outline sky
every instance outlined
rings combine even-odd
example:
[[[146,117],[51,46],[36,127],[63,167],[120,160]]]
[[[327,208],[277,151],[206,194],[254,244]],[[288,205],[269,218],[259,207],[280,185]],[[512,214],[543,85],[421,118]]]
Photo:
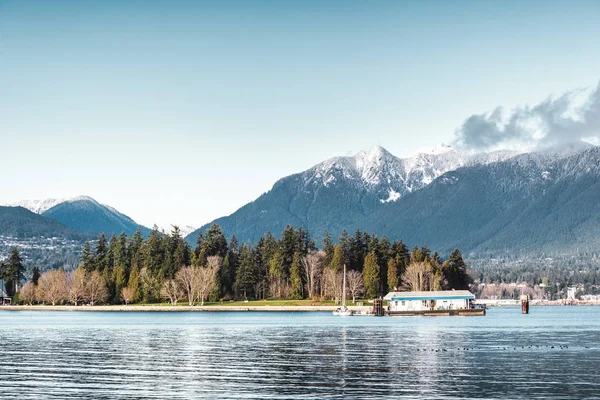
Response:
[[[494,112],[500,106],[512,116],[540,119],[548,110],[546,99],[582,90],[594,91],[600,80],[600,2],[596,1],[310,1],[122,1],[0,0],[0,205],[26,199],[87,195],[116,208],[146,226],[176,224],[198,226],[232,212],[271,188],[278,178],[307,169],[323,160],[380,145],[402,158],[422,148],[468,140],[477,145],[504,144],[497,137],[515,133],[510,122],[498,130]]]

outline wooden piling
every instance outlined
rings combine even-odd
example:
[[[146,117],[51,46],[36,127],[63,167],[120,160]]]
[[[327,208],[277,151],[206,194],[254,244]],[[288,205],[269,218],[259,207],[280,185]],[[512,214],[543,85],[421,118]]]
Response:
[[[373,299],[373,315],[378,316],[384,316],[385,314],[385,312],[383,306],[383,299],[379,298],[377,299]]]
[[[522,314],[529,314],[529,295],[521,295],[520,298],[521,302]]]

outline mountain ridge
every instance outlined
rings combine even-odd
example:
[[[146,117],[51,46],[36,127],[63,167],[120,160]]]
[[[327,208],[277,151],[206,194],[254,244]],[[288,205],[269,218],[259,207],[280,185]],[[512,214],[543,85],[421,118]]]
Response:
[[[458,151],[447,146],[402,159],[395,156],[379,145],[368,149],[362,150],[353,156],[334,157],[317,164],[306,170],[277,180],[271,189],[230,215],[215,220],[191,233],[187,238],[188,242],[194,243],[199,232],[206,230],[213,223],[218,223],[228,235],[235,233],[243,241],[256,241],[266,230],[277,235],[289,224],[301,226],[320,234],[325,230],[336,231],[348,226],[386,205],[397,201],[407,194],[425,187],[442,174],[465,165],[485,164],[509,158],[518,153],[504,150],[487,153],[474,153]]]

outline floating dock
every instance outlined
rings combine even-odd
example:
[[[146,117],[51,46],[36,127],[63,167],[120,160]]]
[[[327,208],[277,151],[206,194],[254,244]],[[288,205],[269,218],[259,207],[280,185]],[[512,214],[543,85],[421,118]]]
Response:
[[[458,309],[436,310],[427,310],[393,311],[387,311],[385,315],[392,316],[486,316],[486,308],[470,308],[468,309]]]

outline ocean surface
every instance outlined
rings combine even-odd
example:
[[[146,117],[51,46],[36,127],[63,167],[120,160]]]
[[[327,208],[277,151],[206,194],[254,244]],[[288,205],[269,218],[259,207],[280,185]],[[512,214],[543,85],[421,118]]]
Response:
[[[246,313],[146,312],[88,312],[0,311],[0,399],[185,399],[189,398],[226,399],[376,399],[405,397],[410,398],[600,398],[600,307],[532,307],[530,315],[522,315],[517,307],[490,308],[486,317],[336,317],[328,313],[311,312],[303,313],[253,312]]]

